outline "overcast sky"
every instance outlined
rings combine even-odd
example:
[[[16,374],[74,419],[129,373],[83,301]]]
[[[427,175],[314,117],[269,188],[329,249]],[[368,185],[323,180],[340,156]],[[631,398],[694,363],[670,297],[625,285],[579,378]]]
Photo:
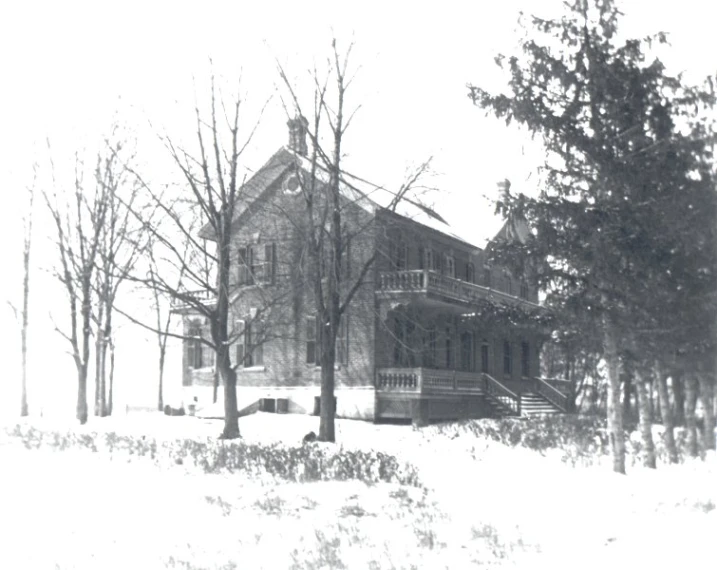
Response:
[[[55,145],[73,147],[80,136],[102,131],[115,113],[137,124],[138,132],[147,136],[150,119],[156,128],[179,129],[192,123],[182,105],[193,98],[193,77],[201,95],[211,57],[215,73],[232,85],[241,72],[241,88],[247,99],[246,121],[250,124],[277,88],[277,59],[300,85],[315,61],[319,66],[329,52],[332,37],[337,37],[340,49],[354,40],[353,64],[359,70],[348,99],[349,107],[362,106],[345,142],[352,170],[366,179],[392,187],[399,185],[407,167],[434,156],[436,207],[461,233],[479,242],[499,228],[490,207],[480,196],[495,197],[496,181],[508,177],[516,188],[529,191],[536,180],[535,168],[542,160],[529,141],[472,106],[467,97],[467,82],[494,89],[502,87],[492,59],[498,53],[512,50],[519,38],[516,23],[520,10],[551,16],[561,8],[560,0],[517,0],[457,2],[277,2],[225,2],[13,2],[0,7],[0,177],[7,202],[0,221],[6,246],[2,259],[8,275],[20,268],[17,204],[33,158],[43,151],[43,140],[49,135]],[[620,4],[626,14],[622,30],[633,36],[662,30],[670,32],[673,46],[667,62],[673,72],[686,71],[692,78],[717,71],[711,46],[717,7],[706,0],[626,0]],[[245,167],[256,170],[287,139],[286,116],[276,95],[266,111]],[[38,245],[39,265],[48,248]]]

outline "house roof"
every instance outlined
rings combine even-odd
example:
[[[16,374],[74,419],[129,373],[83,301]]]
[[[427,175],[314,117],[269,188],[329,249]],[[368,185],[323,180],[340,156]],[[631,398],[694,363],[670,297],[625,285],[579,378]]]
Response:
[[[453,228],[434,210],[408,195],[398,200],[396,192],[370,182],[352,174],[343,171],[340,182],[340,191],[343,197],[371,213],[375,214],[381,211],[389,211],[412,222],[428,228],[478,250],[482,249],[466,237],[461,235]],[[281,147],[242,187],[240,202],[235,206],[234,219],[238,219],[269,187],[291,167],[296,164],[307,173],[311,171],[311,160],[286,147]],[[515,236],[522,240],[523,233],[527,231],[527,226],[516,231],[509,228],[509,220],[491,242],[501,238],[510,240]],[[317,167],[317,177],[322,181],[328,183],[330,174],[322,167]],[[210,225],[205,225],[200,232],[200,236],[207,239],[212,239],[212,231]]]

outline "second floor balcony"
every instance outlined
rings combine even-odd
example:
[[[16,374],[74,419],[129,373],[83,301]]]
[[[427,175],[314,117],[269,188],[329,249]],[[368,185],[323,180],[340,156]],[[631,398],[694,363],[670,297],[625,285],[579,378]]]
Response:
[[[444,275],[436,271],[421,269],[386,272],[380,272],[378,280],[377,293],[383,298],[400,297],[408,295],[454,304],[469,305],[480,300],[488,300],[510,304],[522,304],[530,307],[539,308],[538,304],[530,300],[495,289]]]

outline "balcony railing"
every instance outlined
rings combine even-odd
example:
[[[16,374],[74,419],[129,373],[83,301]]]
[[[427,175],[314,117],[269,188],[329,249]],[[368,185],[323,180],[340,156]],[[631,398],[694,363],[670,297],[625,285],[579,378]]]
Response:
[[[383,272],[379,274],[378,291],[385,293],[411,293],[415,292],[436,295],[453,300],[465,303],[474,302],[480,299],[496,298],[513,303],[523,303],[537,307],[536,303],[498,290],[443,275],[435,271],[425,270],[404,270],[406,271]]]
[[[181,292],[184,296],[194,299],[199,302],[206,304],[210,304],[215,301],[214,291],[207,289],[200,290]],[[176,310],[184,308],[191,308],[191,304],[184,299],[174,297],[171,302],[172,309]]]

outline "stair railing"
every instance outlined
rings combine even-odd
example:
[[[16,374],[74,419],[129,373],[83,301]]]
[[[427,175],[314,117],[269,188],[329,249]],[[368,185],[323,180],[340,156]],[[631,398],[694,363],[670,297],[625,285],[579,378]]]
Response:
[[[568,397],[553,386],[541,378],[535,378],[535,392],[544,398],[563,412],[566,412],[568,408]]]
[[[482,373],[484,384],[485,393],[490,397],[495,400],[508,409],[513,413],[517,415],[521,415],[521,406],[520,397],[493,377],[486,373]]]

